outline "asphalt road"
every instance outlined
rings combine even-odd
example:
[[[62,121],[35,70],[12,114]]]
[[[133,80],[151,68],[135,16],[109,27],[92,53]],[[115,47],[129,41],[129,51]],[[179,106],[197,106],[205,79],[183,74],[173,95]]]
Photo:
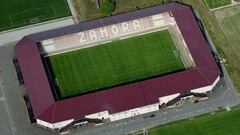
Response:
[[[0,126],[1,124],[0,129],[0,135],[11,135],[12,133],[12,128],[9,116],[7,110],[5,103],[5,101],[4,97],[2,93],[2,89],[0,84],[0,124],[1,122]]]

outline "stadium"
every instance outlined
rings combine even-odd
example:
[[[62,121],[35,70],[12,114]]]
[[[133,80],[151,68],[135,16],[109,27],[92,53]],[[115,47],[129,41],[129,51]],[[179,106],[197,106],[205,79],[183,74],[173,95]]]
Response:
[[[220,79],[220,71],[216,62],[198,24],[191,8],[187,6],[175,3],[170,3],[126,13],[81,23],[74,25],[25,36],[16,46],[16,58],[20,68],[23,81],[27,92],[29,112],[39,125],[53,130],[85,123],[102,123],[106,121],[115,121],[150,112],[156,111],[165,107],[173,107],[181,100],[190,97],[207,98],[207,93],[211,91]]]

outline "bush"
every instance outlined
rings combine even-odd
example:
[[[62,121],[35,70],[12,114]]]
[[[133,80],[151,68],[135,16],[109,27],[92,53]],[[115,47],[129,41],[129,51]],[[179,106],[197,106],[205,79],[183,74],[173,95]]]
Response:
[[[115,0],[103,0],[102,4],[100,5],[100,9],[103,14],[106,15],[111,15],[114,10],[115,12],[116,7],[116,3]]]

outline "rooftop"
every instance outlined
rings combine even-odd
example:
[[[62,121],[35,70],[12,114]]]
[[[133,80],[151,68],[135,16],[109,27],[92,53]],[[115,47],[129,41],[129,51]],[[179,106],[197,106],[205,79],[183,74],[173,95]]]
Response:
[[[118,15],[81,23],[74,25],[26,36],[16,45],[16,56],[19,62],[28,95],[31,103],[35,118],[51,123],[54,123],[70,119],[77,119],[86,115],[108,110],[110,114],[159,102],[159,97],[177,93],[187,92],[194,89],[210,85],[216,80],[220,73],[216,63],[212,55],[209,47],[196,21],[193,13],[190,7],[175,3],[170,3],[123,14]],[[183,36],[196,65],[196,67],[189,70],[168,75],[143,81],[136,82],[130,84],[112,88],[110,90],[102,91],[59,101],[55,101],[48,80],[43,64],[41,60],[41,56],[37,47],[37,42],[48,39],[74,33],[91,29],[117,23],[161,13],[165,12],[170,12],[172,13]]]

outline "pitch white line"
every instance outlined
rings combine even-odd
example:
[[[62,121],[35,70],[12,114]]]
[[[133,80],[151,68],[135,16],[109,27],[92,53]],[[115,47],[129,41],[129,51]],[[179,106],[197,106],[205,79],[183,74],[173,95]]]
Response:
[[[101,42],[86,46],[80,47],[75,48],[63,51],[60,51],[56,53],[45,55],[43,56],[46,57],[52,56],[65,53],[78,50],[85,48],[87,48],[99,45],[108,43],[112,42],[112,40],[108,40],[108,41]]]

